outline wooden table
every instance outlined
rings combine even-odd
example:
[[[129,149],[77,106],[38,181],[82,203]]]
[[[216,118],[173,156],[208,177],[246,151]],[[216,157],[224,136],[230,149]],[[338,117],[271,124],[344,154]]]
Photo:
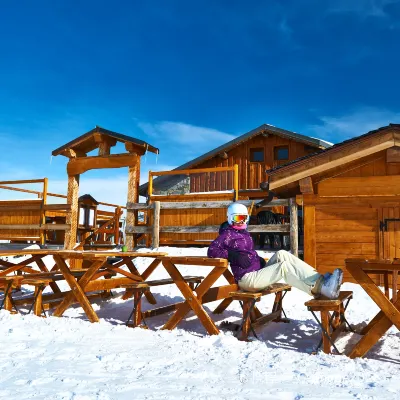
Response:
[[[66,292],[62,292],[54,281],[51,286],[55,294],[59,296],[62,300],[53,313],[54,316],[62,316],[66,309],[76,300],[82,307],[91,322],[98,322],[99,318],[93,309],[85,293],[98,290],[106,290],[119,287],[123,284],[134,281],[138,282],[143,281],[151,274],[161,261],[156,259],[157,257],[166,255],[168,253],[154,252],[149,252],[145,253],[137,252],[115,252],[93,251],[53,250],[44,249],[32,250],[27,249],[23,250],[8,250],[0,251],[0,256],[7,256],[11,257],[16,255],[27,256],[31,256],[27,259],[15,264],[11,263],[10,261],[0,260],[0,265],[7,267],[0,272],[0,277],[9,275],[14,272],[25,272],[29,276],[38,272],[27,265],[35,262],[43,273],[50,273],[56,271],[60,271],[71,290]],[[89,266],[81,277],[80,276],[77,280],[65,261],[69,259],[80,259],[86,261]],[[132,260],[137,257],[143,257],[156,258],[149,266],[146,270],[144,274],[140,274],[134,265]],[[46,256],[53,256],[56,265],[49,271],[42,259]],[[122,274],[124,277],[120,278],[101,280],[97,278],[108,275],[110,271]],[[108,257],[122,257],[121,261],[113,265],[107,263]],[[149,293],[149,302],[155,302],[154,297]],[[129,272],[120,268],[127,264]]]
[[[363,357],[378,341],[387,331],[394,324],[400,331],[400,291],[397,290],[397,275],[400,270],[400,260],[376,260],[354,259],[345,259],[346,268],[353,277],[363,288],[381,310],[360,333],[364,335],[351,351],[349,355],[350,358]],[[381,274],[385,276],[385,293],[382,292],[377,285],[367,274]],[[395,278],[392,279],[393,295],[392,302],[389,298],[389,293],[388,289],[389,281],[387,277],[391,274]]]
[[[193,310],[209,334],[219,334],[219,331],[215,324],[203,307],[202,304],[213,298],[217,301],[216,292],[221,288],[210,288],[217,280],[221,276],[227,271],[228,263],[227,259],[200,257],[187,257],[167,256],[160,258],[166,270],[184,297],[186,301],[177,305],[175,312],[162,329],[174,329],[189,311]],[[182,265],[204,266],[213,267],[212,271],[208,274],[196,289],[192,290],[184,280],[178,269],[177,264]]]

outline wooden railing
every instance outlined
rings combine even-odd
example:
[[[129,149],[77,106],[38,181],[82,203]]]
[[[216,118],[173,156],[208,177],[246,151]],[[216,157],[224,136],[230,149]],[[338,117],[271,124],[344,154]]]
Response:
[[[230,179],[232,182],[232,188],[234,192],[234,196],[233,199],[234,201],[238,199],[239,189],[239,174],[238,165],[234,164],[236,165],[225,167],[205,168],[201,169],[174,170],[168,171],[158,171],[160,172],[149,171],[148,192],[149,197],[156,196],[153,192],[154,185],[153,178],[155,176],[161,177],[165,176],[182,175],[188,175],[186,176],[203,174],[205,175],[204,182],[205,191],[212,194],[214,190],[210,187],[211,178],[210,177],[211,174],[216,174],[226,172],[232,172],[234,178]],[[190,192],[194,193],[197,191],[192,191]],[[228,185],[228,177],[227,179],[227,183]]]
[[[220,225],[182,226],[160,226],[160,209],[190,209],[213,208],[226,208],[233,202],[229,201],[209,201],[187,202],[164,202],[154,201],[154,203],[149,205],[140,203],[127,203],[127,212],[133,212],[139,210],[152,210],[153,214],[153,226],[133,226],[127,225],[125,232],[127,235],[132,234],[150,234],[152,237],[152,247],[159,247],[160,240],[159,239],[160,232],[187,233],[216,233],[219,229]],[[271,208],[277,206],[289,206],[290,214],[290,224],[251,225],[248,226],[248,231],[252,233],[290,233],[290,248],[293,254],[298,256],[298,211],[296,200],[294,199],[283,199],[273,200],[260,208]],[[249,200],[237,202],[249,207],[263,200],[255,202]]]

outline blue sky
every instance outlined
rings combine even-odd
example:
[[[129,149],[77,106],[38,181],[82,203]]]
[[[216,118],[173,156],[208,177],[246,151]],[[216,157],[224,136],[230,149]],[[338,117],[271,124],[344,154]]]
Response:
[[[142,171],[171,169],[219,145],[264,123],[337,142],[392,122],[400,122],[399,70],[400,0],[344,0],[186,1],[163,0],[141,1],[37,1],[4,2],[0,15],[0,138],[4,148],[0,162],[0,180],[50,177],[50,191],[66,193],[66,158],[61,156],[50,159],[51,151],[97,125],[145,140],[160,149],[160,156],[148,154],[142,164]],[[117,169],[88,172],[82,176],[81,192],[91,192],[98,200],[125,203],[127,170]],[[7,193],[0,191],[0,200]]]

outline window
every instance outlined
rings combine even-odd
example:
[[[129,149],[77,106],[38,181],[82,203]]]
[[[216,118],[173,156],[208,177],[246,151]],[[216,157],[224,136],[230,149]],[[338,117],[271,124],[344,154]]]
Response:
[[[288,146],[280,146],[274,148],[274,160],[278,161],[283,160],[288,160],[289,158],[289,151]]]
[[[250,151],[250,162],[264,162],[264,148],[251,148]]]

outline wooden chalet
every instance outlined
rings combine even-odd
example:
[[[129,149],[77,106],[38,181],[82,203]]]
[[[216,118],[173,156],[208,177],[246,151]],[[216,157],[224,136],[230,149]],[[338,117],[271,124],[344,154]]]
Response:
[[[323,273],[338,267],[344,268],[346,258],[384,259],[400,258],[400,124],[389,125],[335,145],[317,154],[306,156],[286,165],[277,167],[268,171],[269,179],[269,190],[284,199],[297,195],[297,203],[303,206],[304,230],[304,260]],[[350,276],[345,274],[345,279],[350,280]]]
[[[274,167],[280,166],[300,157],[320,152],[330,147],[330,143],[275,127],[265,124],[245,134],[178,167],[174,171],[150,172],[149,182],[140,186],[139,191],[140,195],[147,197],[149,203],[156,201],[166,202],[199,201],[211,200],[224,201],[262,199],[266,197],[266,192],[260,189],[260,184],[267,180],[268,176],[265,171]],[[201,209],[187,208],[176,210],[161,210],[160,226],[193,226],[218,225],[226,219],[226,209],[203,208]],[[207,244],[216,237],[216,233],[163,232],[160,236],[160,244]],[[283,212],[282,207],[273,210],[277,212]]]

